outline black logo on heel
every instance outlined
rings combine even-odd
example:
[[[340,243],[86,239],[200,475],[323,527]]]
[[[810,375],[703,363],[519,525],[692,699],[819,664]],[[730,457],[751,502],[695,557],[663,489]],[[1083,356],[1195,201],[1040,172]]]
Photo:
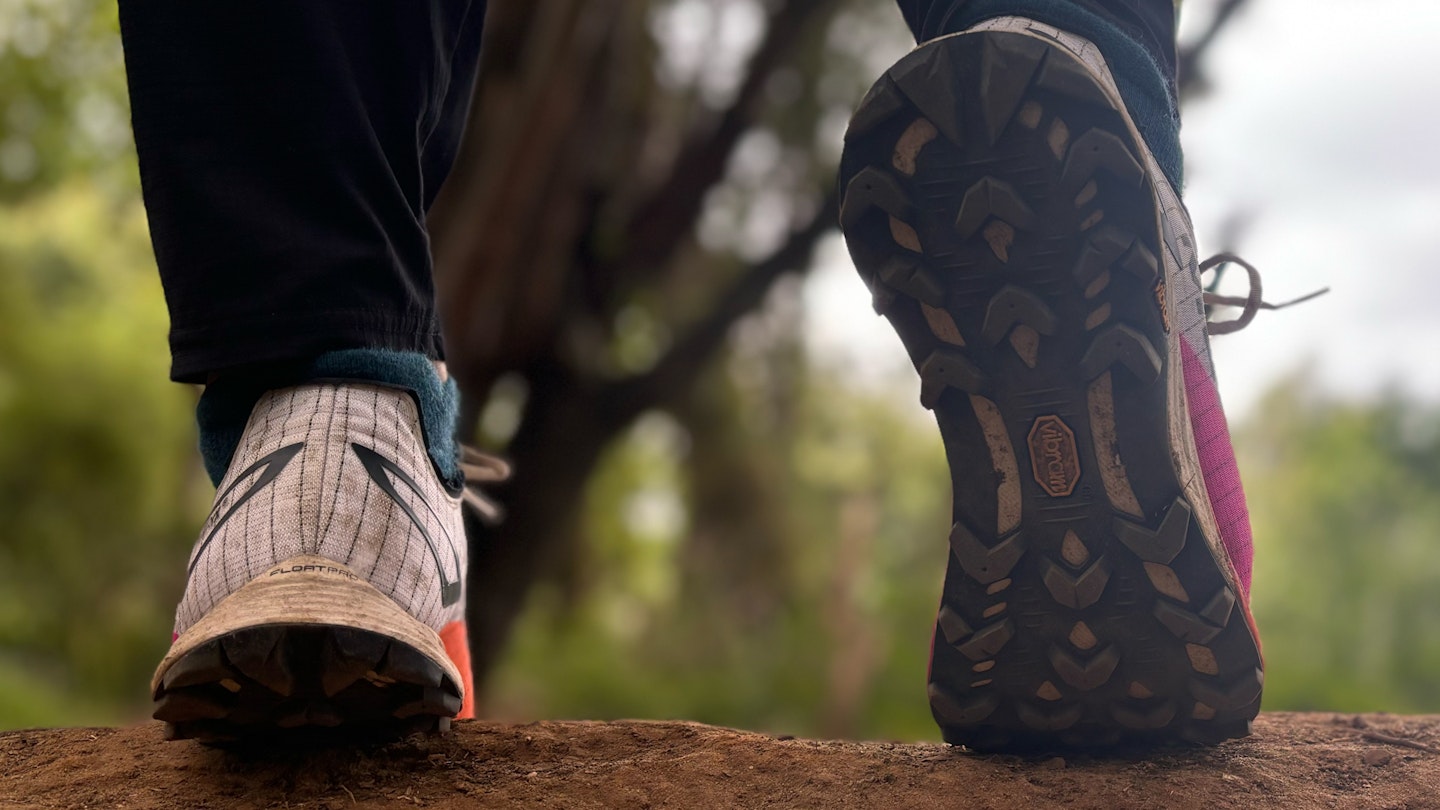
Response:
[[[238,509],[276,479],[288,464],[304,447],[304,443],[300,442],[283,447],[261,458],[237,476],[221,496],[216,499],[216,505],[220,503],[238,486],[263,468],[263,472],[247,492],[235,501],[217,522],[196,549],[187,570],[187,578],[191,575],[207,547],[219,531]]]
[[[372,450],[357,443],[351,443],[352,448],[373,481],[409,518],[419,531],[432,553],[441,581],[441,604],[447,607],[459,601],[463,590],[461,565],[458,553],[443,520],[423,496],[417,483],[394,463]],[[434,539],[412,507],[403,500],[395,487],[392,476],[410,489],[440,525],[452,553],[456,578],[452,581],[447,578],[440,552]]]

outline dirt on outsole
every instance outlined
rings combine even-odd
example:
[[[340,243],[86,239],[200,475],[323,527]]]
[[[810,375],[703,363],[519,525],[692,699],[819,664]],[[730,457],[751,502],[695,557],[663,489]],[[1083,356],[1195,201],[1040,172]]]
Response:
[[[463,721],[448,736],[411,738],[382,746],[298,750],[222,751],[190,742],[164,742],[162,726],[17,731],[0,734],[0,808],[375,808],[527,806],[570,807],[757,807],[1194,808],[1309,807],[1440,808],[1440,716],[1265,714],[1255,723],[1255,735],[1209,749],[1177,749],[1110,757],[981,755],[941,745],[787,739],[690,723],[658,722],[545,722],[523,725]]]

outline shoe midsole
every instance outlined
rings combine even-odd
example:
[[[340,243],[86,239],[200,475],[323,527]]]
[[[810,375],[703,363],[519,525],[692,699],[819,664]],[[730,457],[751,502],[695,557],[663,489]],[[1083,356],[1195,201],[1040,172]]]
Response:
[[[409,645],[439,664],[457,686],[466,683],[446,652],[438,633],[412,616],[360,576],[339,562],[313,555],[301,555],[280,562],[218,603],[209,613],[177,637],[152,678],[151,693],[158,694],[165,672],[188,652],[209,641],[248,628],[279,625],[312,625],[350,627],[377,633]]]

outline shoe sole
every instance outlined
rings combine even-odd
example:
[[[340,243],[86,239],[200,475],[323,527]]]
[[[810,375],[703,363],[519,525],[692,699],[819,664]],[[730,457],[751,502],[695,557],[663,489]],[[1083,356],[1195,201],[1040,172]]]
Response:
[[[1171,368],[1158,208],[1133,127],[1100,78],[1060,45],[1028,34],[986,31],[934,40],[899,61],[874,85],[851,120],[841,165],[842,225],[855,265],[873,293],[875,309],[894,325],[922,379],[921,402],[935,413],[951,468],[954,508],[950,558],[933,643],[929,687],[931,709],[948,742],[987,750],[1190,741],[1208,743],[1245,735],[1258,709],[1263,676],[1258,644],[1228,568],[1212,551],[1176,471],[1168,411]]]
[[[391,738],[414,732],[445,731],[463,704],[462,680],[435,631],[420,623],[363,579],[329,559],[307,556],[285,561],[221,601],[201,621],[178,637],[153,678],[154,717],[165,722],[169,739],[196,739],[210,743],[239,742],[277,737],[314,742]]]

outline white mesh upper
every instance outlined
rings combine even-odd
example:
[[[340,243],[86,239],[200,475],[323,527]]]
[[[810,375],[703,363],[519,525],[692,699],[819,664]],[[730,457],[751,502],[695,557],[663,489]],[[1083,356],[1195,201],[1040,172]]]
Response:
[[[451,495],[441,484],[428,457],[415,402],[407,392],[374,385],[322,383],[268,392],[256,404],[190,560],[192,570],[176,616],[175,633],[182,633],[222,599],[282,561],[301,554],[314,554],[342,563],[434,630],[462,618],[467,553],[459,495]]]

